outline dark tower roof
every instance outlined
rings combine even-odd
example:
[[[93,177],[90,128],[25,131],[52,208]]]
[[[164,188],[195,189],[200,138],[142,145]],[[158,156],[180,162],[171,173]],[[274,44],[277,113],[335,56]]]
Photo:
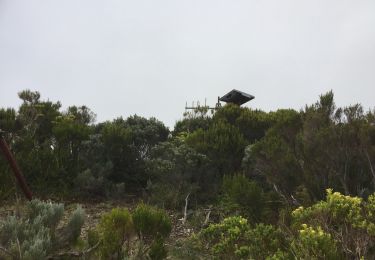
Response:
[[[233,89],[233,90],[228,93],[219,99],[221,101],[229,103],[233,103],[240,106],[245,103],[255,98],[255,97],[249,94]]]

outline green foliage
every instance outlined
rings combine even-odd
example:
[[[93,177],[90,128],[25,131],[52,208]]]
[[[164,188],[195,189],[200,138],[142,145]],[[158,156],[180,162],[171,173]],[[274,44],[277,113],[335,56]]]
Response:
[[[186,133],[191,133],[199,129],[206,130],[208,129],[212,121],[209,111],[206,107],[201,107],[196,109],[189,112],[185,112],[183,116],[185,117],[181,120],[176,122],[175,126],[174,127],[173,136],[178,136],[179,134]]]
[[[224,175],[226,173],[231,173],[240,169],[242,159],[246,145],[246,141],[238,128],[224,121],[215,122],[207,131],[199,129],[187,137],[186,142],[197,151],[206,155],[212,160],[212,168],[217,170],[220,175]]]
[[[137,206],[132,215],[134,226],[134,228],[138,235],[139,242],[138,255],[139,257],[147,255],[152,259],[163,259],[166,257],[167,253],[166,249],[164,245],[164,240],[168,237],[170,233],[172,228],[170,219],[166,212],[160,209],[158,209],[142,203]]]
[[[127,118],[125,122],[125,126],[132,132],[132,142],[135,146],[139,157],[143,159],[147,158],[152,148],[159,143],[167,140],[169,133],[168,128],[161,122],[154,118],[147,119],[136,115]]]
[[[56,229],[62,217],[63,211],[63,205],[59,204],[42,202],[37,200],[33,200],[27,204],[26,208],[21,216],[10,216],[5,220],[0,222],[0,244],[6,248],[12,255],[22,259],[36,259],[34,260],[44,259],[47,255],[69,243],[73,242],[78,238],[83,222],[83,211],[79,208],[74,212],[67,226],[63,227],[62,231]],[[0,258],[5,256],[0,251]],[[70,236],[65,236],[66,233],[73,234]]]
[[[165,141],[169,132],[167,128],[159,121],[153,118],[149,119],[142,118],[134,115],[126,120],[119,118],[111,122],[107,122],[102,125],[100,130],[101,140],[103,143],[104,154],[105,158],[111,162],[113,167],[108,177],[109,180],[115,183],[125,183],[127,190],[131,189],[136,190],[145,187],[147,183],[147,177],[145,161],[149,156],[151,149],[160,142]]]
[[[305,188],[302,200],[306,200],[307,204],[320,199],[324,199],[324,192],[327,187],[331,187],[348,195],[368,196],[375,187],[374,170],[373,163],[375,159],[375,145],[371,138],[374,128],[372,112],[364,113],[363,108],[359,105],[343,108],[336,108],[333,99],[333,92],[321,96],[319,101],[311,106],[306,106],[304,111],[298,112],[291,110],[280,110],[270,114],[274,122],[263,138],[248,149],[244,158],[243,165],[249,175],[260,175],[266,178],[267,182],[277,189],[284,199],[291,204],[305,204],[305,201],[296,201],[297,195],[301,195],[301,188]]]
[[[266,206],[265,197],[261,188],[254,182],[250,180],[243,175],[239,175],[229,176],[225,175],[223,179],[223,196],[222,203],[225,209],[229,212],[235,213],[237,210],[237,214],[244,215],[248,218],[253,222],[259,222],[263,214],[263,212]]]
[[[224,219],[220,224],[212,224],[201,232],[199,236],[203,244],[202,248],[208,248],[211,253],[215,258],[226,259],[265,259],[281,253],[281,251],[286,244],[282,234],[280,230],[270,225],[259,224],[252,228],[251,228],[246,219],[238,216],[236,217],[231,217]],[[284,251],[283,255],[288,255]]]
[[[293,258],[375,258],[375,194],[371,195],[375,187],[375,110],[366,111],[358,104],[341,108],[336,107],[332,91],[321,96],[315,104],[307,106],[302,110],[282,109],[269,113],[229,104],[211,113],[205,106],[184,115],[184,119],[176,123],[172,138],[167,127],[154,118],[147,119],[136,115],[94,125],[95,115],[85,106],[72,106],[62,112],[60,102],[43,101],[39,92],[26,90],[19,93],[22,103],[18,110],[0,108],[0,128],[6,131],[4,135],[34,193],[86,197],[121,197],[126,192],[142,193],[150,203],[172,209],[182,209],[189,194],[188,213],[190,221],[195,214],[202,219],[203,214],[191,211],[208,207],[213,210],[210,222],[232,215],[242,215],[253,225],[260,222],[279,223],[285,230],[261,224],[254,226],[242,225],[243,219],[229,218],[204,230],[197,241],[212,246],[208,253],[216,257],[229,258],[284,259]],[[100,253],[102,257],[151,257],[157,260],[166,256],[164,241],[171,231],[166,214],[146,205],[140,205],[132,215],[124,209],[117,209],[103,217],[96,234],[89,235],[90,245],[101,243]],[[42,258],[59,247],[77,241],[84,219],[82,209],[75,211],[65,227],[59,226],[63,211],[62,205],[32,201],[23,216],[10,218],[1,224],[0,238],[11,254],[28,258]],[[8,197],[16,187],[5,158],[0,158],[0,199]],[[290,209],[302,205],[290,216]],[[329,190],[325,200],[325,191],[328,186],[336,191]],[[290,243],[291,247],[285,246],[285,240]],[[285,236],[281,240],[280,231]]]
[[[80,154],[80,160],[84,166],[82,171],[78,173],[74,181],[74,189],[78,195],[85,198],[102,197],[110,197],[116,193],[116,184],[108,178],[112,174],[114,165],[112,161],[107,158],[108,157],[105,153],[105,149],[103,141],[100,134],[93,134],[95,135],[90,135],[88,140],[82,142]]]
[[[247,141],[247,142],[252,144],[261,139],[265,134],[268,129],[277,121],[277,117],[272,113],[267,113],[260,110],[254,110],[247,108],[238,106],[234,104],[227,104],[216,112],[212,120],[216,122],[223,121],[235,126],[239,129],[241,133]]]
[[[165,211],[153,207],[145,204],[139,204],[132,214],[133,221],[135,230],[137,233],[140,239],[152,240],[158,237],[165,238],[170,235],[171,229],[171,222],[168,216]]]
[[[216,224],[212,224],[207,228],[202,231],[201,235],[202,239],[208,243],[206,247],[211,249],[211,251],[214,255],[229,259],[235,256],[238,249],[238,244],[240,240],[244,237],[246,232],[250,229],[246,219],[239,217],[230,217],[223,220],[222,223]]]
[[[166,255],[166,250],[164,246],[164,242],[171,232],[171,222],[165,211],[143,204],[138,204],[132,215],[126,208],[115,208],[110,212],[103,215],[97,231],[89,231],[89,245],[94,245],[100,240],[100,257],[103,259],[121,259],[132,256],[140,258],[150,257],[152,259],[163,259]],[[137,240],[134,239],[134,234],[137,234]]]
[[[95,229],[90,229],[88,230],[87,239],[88,245],[91,247],[95,246],[98,243],[100,243],[100,236],[99,232]]]
[[[129,243],[131,236],[134,232],[133,227],[133,223],[132,218],[130,213],[127,209],[115,208],[110,212],[103,215],[100,222],[99,226],[99,230],[101,239],[100,252],[101,257],[104,259],[112,258],[121,259],[128,254],[129,248]]]
[[[249,242],[246,243],[248,244],[241,247],[238,253],[241,257],[250,257],[254,259],[264,259],[279,255],[287,256],[289,254],[283,250],[287,249],[287,245],[286,241],[285,236],[280,229],[275,227],[271,225],[267,225],[260,223],[253,228],[248,231],[245,235],[245,239]]]
[[[214,193],[211,181],[212,181],[208,157],[197,152],[192,148],[186,145],[183,140],[176,139],[172,139],[167,142],[161,143],[152,149],[150,158],[147,162],[147,166],[149,177],[147,188],[150,203],[160,206],[160,207],[173,209],[180,208],[184,205],[186,196],[190,193],[194,195],[200,202],[206,200]]]
[[[364,207],[366,212],[367,212],[367,231],[373,236],[375,236],[375,194],[373,194],[369,196],[367,202]]]
[[[155,240],[153,241],[150,247],[148,255],[151,258],[149,259],[158,260],[165,259],[167,256],[167,250],[164,244],[165,243],[163,238],[159,237]]]
[[[299,127],[298,120],[299,116],[297,112],[293,111],[277,111],[278,119],[272,128],[268,130],[264,138],[246,150],[246,154],[243,161],[244,168],[246,168],[250,175],[258,176],[260,175],[266,178],[267,183],[277,187],[280,192],[285,193],[295,190],[300,182],[300,177],[297,172],[301,172],[300,165],[295,153],[295,145],[293,141],[297,132]]]
[[[238,216],[226,218],[220,224],[213,224],[201,231],[198,238],[201,251],[209,251],[213,258],[228,259],[352,259],[373,259],[375,251],[374,236],[374,222],[375,194],[370,196],[367,201],[357,197],[346,196],[328,189],[326,200],[316,203],[309,208],[300,207],[292,212],[292,225],[288,228],[282,230],[271,225],[258,224],[253,227],[249,225],[247,219]]]

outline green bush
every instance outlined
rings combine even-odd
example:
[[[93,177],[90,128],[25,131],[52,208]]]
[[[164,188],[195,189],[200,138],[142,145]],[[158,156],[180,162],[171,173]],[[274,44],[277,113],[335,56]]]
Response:
[[[164,238],[170,235],[171,229],[171,222],[168,216],[165,211],[156,208],[142,203],[138,205],[132,215],[135,229],[140,239],[154,239],[158,236]]]
[[[110,212],[103,215],[99,224],[99,230],[101,238],[100,254],[103,259],[115,258],[120,259],[129,254],[129,245],[131,237],[133,233],[133,223],[132,218],[130,213],[127,209],[115,208]]]
[[[148,202],[153,205],[158,206],[163,208],[172,209],[182,208],[182,203],[184,199],[184,195],[187,196],[179,189],[177,189],[168,184],[160,182],[148,182],[147,186],[147,190],[149,194],[148,198]],[[184,187],[182,189],[185,190]]]
[[[287,248],[285,236],[280,229],[275,227],[271,225],[267,225],[260,223],[253,228],[246,232],[245,236],[245,240],[248,241],[246,245],[241,247],[237,253],[239,255],[244,254],[244,256],[249,257],[249,256],[254,259],[265,259],[276,254],[280,254],[281,251]],[[286,255],[285,251],[283,254]]]
[[[265,195],[262,190],[255,182],[250,180],[243,175],[239,175],[229,176],[225,175],[223,179],[223,197],[221,200],[221,204],[223,208],[226,215],[232,214],[245,216],[253,222],[260,222],[265,209],[266,208]]]
[[[164,244],[164,240],[163,238],[159,236],[156,240],[153,241],[150,247],[148,255],[151,259],[155,260],[159,260],[164,259],[167,257],[167,251]]]
[[[289,255],[281,250],[287,249],[286,245],[286,241],[281,231],[277,228],[271,225],[259,224],[252,228],[251,228],[246,219],[239,216],[225,218],[221,223],[211,225],[207,228],[201,231],[199,238],[201,240],[203,250],[207,247],[213,257],[223,259],[264,259],[278,255]]]
[[[96,244],[100,242],[100,236],[99,232],[95,229],[89,229],[87,235],[87,240],[88,244],[90,247],[94,247]]]
[[[98,227],[97,231],[89,231],[88,236],[88,242],[91,247],[100,241],[99,252],[101,259],[121,259],[127,257],[159,259],[165,258],[167,253],[164,242],[171,232],[171,222],[165,211],[143,204],[138,205],[132,215],[126,208],[120,208],[112,209],[112,211],[103,215]]]
[[[239,216],[231,217],[224,219],[221,223],[217,224],[212,224],[201,232],[200,237],[206,244],[204,248],[210,248],[211,253],[216,256],[219,256],[224,259],[225,258],[229,259],[234,257],[238,248],[238,243],[244,238],[245,234],[250,228],[248,224],[247,220]]]
[[[132,215],[133,219],[134,227],[137,233],[139,241],[139,246],[138,251],[139,256],[149,255],[153,259],[161,259],[165,258],[167,253],[164,244],[164,239],[168,237],[170,233],[172,228],[170,219],[166,212],[164,211],[142,203],[138,205]]]

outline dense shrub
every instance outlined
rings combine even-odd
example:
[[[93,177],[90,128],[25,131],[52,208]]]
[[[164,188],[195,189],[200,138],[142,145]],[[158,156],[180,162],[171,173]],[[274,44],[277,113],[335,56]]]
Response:
[[[223,179],[223,195],[222,204],[227,212],[232,214],[237,212],[238,215],[243,215],[252,220],[253,221],[260,221],[265,205],[264,195],[262,189],[254,182],[250,180],[243,175],[238,175],[230,176],[226,175]]]
[[[226,216],[231,215],[241,215],[245,217],[253,223],[261,222],[266,222],[271,223],[276,222],[280,205],[278,195],[271,191],[265,192],[256,182],[251,180],[245,176],[240,174],[231,176],[229,175],[224,175],[222,189],[223,195],[220,201],[221,209]]]
[[[375,257],[375,224],[374,220],[375,194],[370,196],[367,201],[357,197],[345,196],[338,192],[334,192],[328,188],[326,200],[319,202],[308,208],[300,207],[292,212],[292,216],[294,221],[294,225],[297,229],[303,224],[304,230],[303,235],[314,233],[313,231],[324,232],[323,236],[317,238],[317,240],[328,240],[328,236],[337,242],[337,247],[345,254],[347,258],[359,258],[364,257],[368,259]],[[333,243],[331,249],[334,250]]]
[[[201,202],[206,200],[216,192],[212,188],[212,175],[210,175],[208,157],[199,153],[192,148],[186,145],[183,138],[174,138],[166,142],[161,143],[152,149],[150,157],[147,161],[147,166],[149,175],[149,179],[147,187],[148,198],[149,202],[160,207],[171,209],[181,209],[185,203],[185,199],[188,194],[194,195],[197,201]]]
[[[332,237],[330,234],[326,233],[319,227],[316,228],[310,227],[303,223],[302,228],[299,232],[298,236],[291,244],[291,249],[297,259],[325,259],[329,260],[340,259],[342,258],[338,250],[336,241]]]
[[[308,208],[300,207],[291,213],[292,224],[282,230],[271,225],[258,224],[251,228],[246,219],[239,216],[227,218],[217,224],[212,224],[200,232],[198,240],[201,250],[209,252],[213,258],[228,259],[335,259],[373,259],[375,255],[375,225],[374,220],[375,194],[370,196],[367,201],[357,197],[346,196],[328,189],[326,200],[318,202]]]

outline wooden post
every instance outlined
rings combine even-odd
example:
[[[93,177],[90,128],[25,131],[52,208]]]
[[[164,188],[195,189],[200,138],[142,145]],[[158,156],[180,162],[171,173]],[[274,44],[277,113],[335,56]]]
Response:
[[[0,129],[0,148],[2,151],[5,157],[9,163],[17,180],[19,185],[24,193],[28,200],[32,200],[32,194],[28,186],[27,185],[26,181],[19,168],[14,157],[11,152],[8,145],[5,140],[3,136],[3,132]]]

